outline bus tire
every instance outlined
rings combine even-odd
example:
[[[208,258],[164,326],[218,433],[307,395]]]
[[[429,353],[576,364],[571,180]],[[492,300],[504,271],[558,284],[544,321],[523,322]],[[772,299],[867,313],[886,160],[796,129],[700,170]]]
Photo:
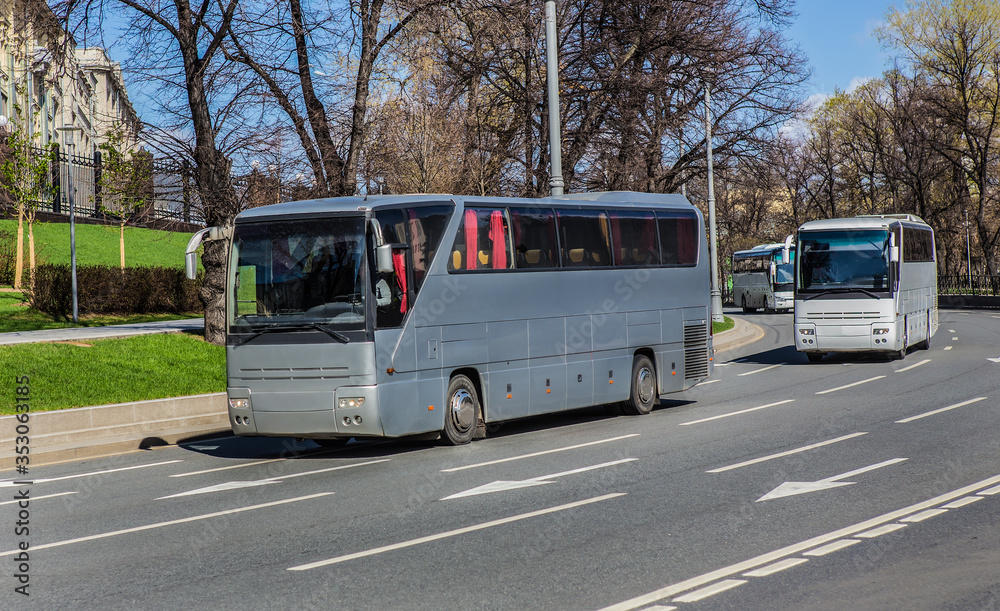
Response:
[[[475,386],[469,378],[461,374],[453,377],[448,385],[445,419],[444,427],[442,431],[442,438],[448,445],[461,445],[471,442],[476,432],[477,426],[480,419],[481,409]]]
[[[646,356],[640,354],[635,357],[633,363],[630,395],[629,399],[623,406],[623,412],[628,415],[641,415],[648,414],[652,409],[657,399],[655,369],[650,359]]]

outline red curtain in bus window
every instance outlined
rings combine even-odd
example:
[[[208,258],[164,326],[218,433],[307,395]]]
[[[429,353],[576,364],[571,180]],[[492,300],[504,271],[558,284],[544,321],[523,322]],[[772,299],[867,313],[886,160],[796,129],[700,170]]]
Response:
[[[397,281],[400,287],[402,294],[400,311],[405,314],[408,309],[408,301],[406,265],[406,255],[404,250],[400,252],[393,252],[392,256],[394,269]]]
[[[695,264],[697,261],[697,242],[696,219],[689,217],[682,217],[677,219],[677,224],[678,264]]]
[[[620,219],[618,215],[612,213],[611,217],[612,235],[613,238],[612,249],[614,259],[618,265],[621,265],[624,257],[623,251],[625,247],[622,245],[621,234]]]
[[[468,209],[465,211],[464,222],[466,245],[466,270],[473,270],[477,268],[478,258],[478,232],[477,215],[475,210]]]
[[[493,210],[490,219],[490,230],[489,237],[492,242],[492,255],[491,257],[493,269],[504,269],[507,267],[506,252],[506,239],[503,221],[503,215],[501,210]]]

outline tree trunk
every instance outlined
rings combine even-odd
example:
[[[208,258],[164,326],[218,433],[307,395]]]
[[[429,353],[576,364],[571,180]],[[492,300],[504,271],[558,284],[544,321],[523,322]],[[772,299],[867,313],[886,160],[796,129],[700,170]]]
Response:
[[[18,222],[16,248],[15,263],[15,272],[13,284],[13,289],[20,289],[22,284],[23,266],[24,266],[23,255],[23,238],[24,206],[23,201],[18,204]]]

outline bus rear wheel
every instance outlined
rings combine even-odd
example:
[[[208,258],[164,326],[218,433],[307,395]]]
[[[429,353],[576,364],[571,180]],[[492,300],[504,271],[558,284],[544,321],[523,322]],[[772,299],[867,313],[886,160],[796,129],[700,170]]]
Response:
[[[623,405],[623,413],[630,415],[641,415],[648,414],[652,409],[657,398],[655,371],[651,361],[646,355],[637,355],[633,362],[630,397],[628,401]]]
[[[471,442],[475,434],[481,411],[480,404],[475,387],[469,378],[464,375],[456,375],[449,383],[444,427],[442,431],[442,439],[450,445],[461,445]]]

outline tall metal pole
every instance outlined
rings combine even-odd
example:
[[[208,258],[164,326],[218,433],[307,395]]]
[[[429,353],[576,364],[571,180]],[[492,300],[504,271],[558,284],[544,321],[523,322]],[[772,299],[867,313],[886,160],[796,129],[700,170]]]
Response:
[[[70,230],[71,277],[72,299],[72,318],[74,323],[78,323],[78,299],[77,266],[75,239],[75,197],[73,185],[73,162],[74,150],[73,131],[81,128],[74,127],[57,128],[64,133],[67,152],[67,191],[69,208]]]
[[[964,209],[965,217],[965,223],[967,247],[967,266],[968,282],[968,286],[970,290],[972,289],[971,276],[971,255],[969,227],[968,214],[967,208]]]
[[[720,289],[717,250],[717,236],[712,154],[713,147],[712,140],[712,123],[710,91],[710,85],[706,81],[705,86],[706,120],[706,133],[708,200],[710,231],[710,236],[711,300],[711,312],[712,320],[716,322],[724,322]]]
[[[547,0],[545,4],[545,24],[546,46],[549,131],[550,173],[549,183],[551,196],[564,195],[564,186],[561,164],[561,127],[559,109],[559,88],[558,46],[556,20],[556,9],[554,0]]]

